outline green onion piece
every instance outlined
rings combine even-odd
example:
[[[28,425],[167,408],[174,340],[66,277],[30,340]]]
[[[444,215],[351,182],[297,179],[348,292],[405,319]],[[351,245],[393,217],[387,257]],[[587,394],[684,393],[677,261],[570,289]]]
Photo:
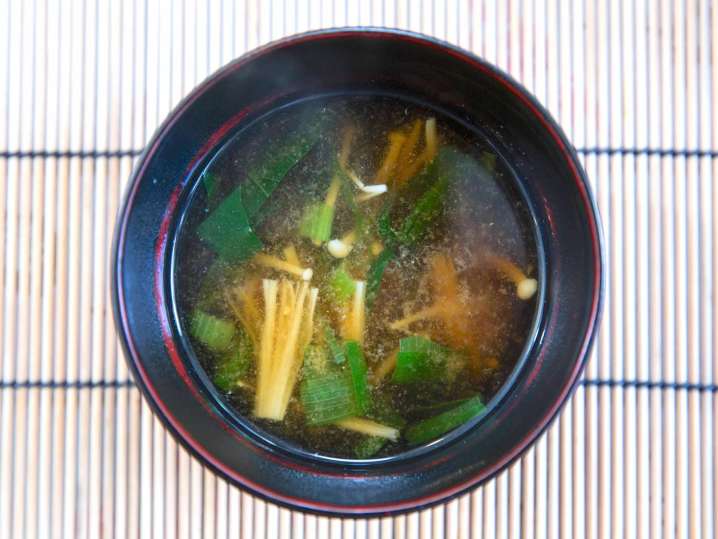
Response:
[[[403,384],[423,381],[445,379],[447,358],[452,351],[426,338],[419,336],[412,336],[401,339],[395,368],[392,377],[392,382]]]
[[[192,316],[190,327],[190,332],[192,336],[208,348],[214,351],[224,351],[231,345],[236,334],[236,328],[231,322],[216,317],[199,310],[195,310]]]
[[[248,218],[239,189],[237,189],[227,196],[219,205],[198,227],[199,237],[224,259],[233,262],[239,262],[249,259],[263,247],[262,242],[254,232]]]
[[[316,376],[321,375],[326,372],[328,366],[327,361],[327,352],[323,347],[315,345],[309,345],[306,349],[304,356],[303,369],[311,376]]]
[[[356,282],[352,277],[345,269],[343,265],[339,265],[331,273],[328,280],[328,285],[331,292],[339,303],[346,303],[349,299],[353,297],[356,287]]]
[[[354,449],[355,456],[358,458],[363,459],[372,457],[384,447],[388,441],[386,438],[384,438],[373,436],[366,437],[361,440]]]
[[[459,399],[443,402],[427,405],[414,406],[409,408],[409,411],[413,414],[429,415],[430,414],[437,414],[458,406],[469,400],[470,399],[465,398],[463,399]]]
[[[403,223],[397,235],[400,242],[406,245],[412,245],[419,241],[430,227],[431,224],[440,213],[442,209],[444,199],[448,190],[450,176],[447,174],[443,174],[438,179],[421,197],[417,202],[413,210]]]
[[[422,239],[441,212],[450,186],[458,184],[468,178],[474,177],[481,168],[473,158],[460,152],[452,147],[443,147],[429,166],[412,181],[408,195],[409,199],[414,200],[412,193],[418,198],[413,202],[413,209],[398,227],[392,227],[391,207],[387,206],[378,219],[377,229],[387,246],[394,248],[398,245],[411,246]]]
[[[336,162],[334,168],[334,174],[341,180],[340,197],[350,211],[355,214],[362,212],[362,208],[356,199],[356,189],[355,185],[344,169]]]
[[[357,407],[355,402],[352,381],[345,373],[329,373],[319,376],[306,376],[300,387],[300,399],[309,425],[320,425],[330,423],[357,414]]]
[[[361,415],[366,414],[369,409],[370,404],[368,383],[367,378],[367,365],[360,345],[355,341],[347,341],[344,346],[344,350],[350,370],[355,400]]]
[[[309,239],[314,243],[318,245],[322,244],[330,239],[334,214],[334,208],[323,203],[313,204],[307,207],[300,223],[300,235]]]
[[[477,395],[458,406],[428,419],[420,421],[407,428],[404,436],[410,444],[415,445],[429,442],[463,424],[483,411],[485,407],[481,399],[481,396]]]
[[[279,185],[290,170],[305,157],[319,140],[321,131],[321,126],[324,122],[324,118],[319,118],[306,124],[302,128],[288,136],[279,146],[275,145],[267,149],[267,153],[260,159],[259,164],[249,171],[246,180],[238,189],[248,217],[254,225],[261,222],[263,216],[259,215],[260,211],[273,192]]]
[[[220,182],[220,180],[214,173],[208,172],[203,174],[202,178],[202,182],[204,186],[205,190],[207,194],[207,200],[211,203],[217,195]]]
[[[391,212],[392,206],[391,202],[387,202],[378,217],[376,223],[377,232],[381,237],[386,245],[394,245],[398,243],[398,239],[396,233],[392,227],[391,222]]]
[[[388,426],[401,430],[406,426],[406,421],[395,409],[387,395],[377,392],[379,393],[374,395],[371,409],[367,416],[373,419]]]
[[[390,248],[385,248],[371,263],[367,276],[367,281],[366,302],[368,306],[371,306],[377,295],[381,286],[381,284],[384,272],[389,263],[394,259],[395,254]]]
[[[199,237],[224,259],[233,262],[241,262],[250,258],[262,248],[262,243],[254,232],[253,227],[261,223],[264,217],[260,211],[291,168],[306,156],[319,139],[321,129],[318,127],[322,121],[317,120],[308,124],[300,130],[288,136],[286,142],[278,147],[274,146],[259,160],[259,164],[250,170],[245,179],[198,227]]]
[[[223,391],[229,391],[235,388],[238,382],[249,372],[252,362],[252,347],[251,342],[246,333],[242,332],[233,349],[217,363],[212,379],[215,385]]]
[[[346,361],[346,356],[343,348],[338,341],[334,332],[330,325],[326,324],[324,327],[325,337],[329,350],[332,359],[335,364],[340,365]]]

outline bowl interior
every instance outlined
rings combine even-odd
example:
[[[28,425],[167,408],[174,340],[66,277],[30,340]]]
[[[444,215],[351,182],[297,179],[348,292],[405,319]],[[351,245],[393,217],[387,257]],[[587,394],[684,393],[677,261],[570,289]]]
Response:
[[[602,280],[600,241],[596,211],[581,166],[565,137],[545,111],[517,84],[486,63],[445,44],[402,32],[362,29],[312,33],[273,44],[232,63],[203,83],[174,111],[156,135],[138,164],[119,220],[115,247],[114,286],[116,318],[130,366],[149,401],[177,438],[208,465],[245,488],[283,504],[315,511],[346,514],[383,514],[411,509],[442,501],[493,476],[526,449],[546,427],[573,388],[583,366],[598,318]],[[416,99],[481,131],[512,169],[532,212],[542,261],[540,309],[533,346],[497,405],[477,421],[450,437],[407,458],[390,459],[365,466],[328,459],[309,458],[246,430],[241,421],[234,423],[226,409],[182,351],[172,308],[171,271],[172,234],[179,222],[195,176],[220,142],[270,109],[309,96],[352,91],[390,92]]]
[[[539,331],[543,304],[545,264],[542,238],[538,224],[538,215],[516,173],[481,128],[429,103],[418,101],[413,95],[400,95],[377,86],[371,89],[344,89],[341,93],[331,92],[320,95],[304,96],[297,101],[273,103],[265,110],[257,110],[253,118],[247,118],[225,134],[196,166],[194,176],[189,181],[181,196],[175,218],[169,232],[171,246],[169,250],[167,263],[171,269],[166,275],[166,285],[172,308],[174,337],[183,352],[182,356],[198,384],[203,386],[217,408],[230,424],[259,443],[296,454],[306,459],[318,460],[350,466],[373,466],[392,460],[415,457],[453,442],[493,412],[507,394],[528,359]],[[531,321],[524,335],[524,341],[514,365],[501,387],[486,404],[484,411],[461,426],[432,441],[394,455],[363,459],[339,457],[307,449],[270,432],[240,413],[213,384],[190,341],[188,321],[182,314],[180,297],[183,256],[192,256],[192,247],[182,240],[190,234],[189,215],[203,192],[202,176],[226,149],[231,147],[240,136],[251,136],[253,126],[277,113],[277,109],[288,109],[314,102],[321,104],[337,99],[380,96],[405,103],[418,105],[444,121],[450,122],[462,131],[463,136],[479,139],[502,161],[501,168],[506,173],[501,182],[510,200],[519,201],[526,210],[524,217],[531,250],[535,252],[538,280],[541,285],[537,294]],[[190,282],[185,279],[184,286],[189,286]]]

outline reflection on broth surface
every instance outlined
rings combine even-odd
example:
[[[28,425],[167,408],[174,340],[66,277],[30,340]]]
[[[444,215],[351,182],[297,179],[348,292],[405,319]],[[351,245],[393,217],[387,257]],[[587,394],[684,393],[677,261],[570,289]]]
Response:
[[[352,458],[384,457],[433,440],[476,416],[506,380],[524,346],[534,314],[537,287],[536,252],[526,208],[512,186],[509,171],[480,137],[430,110],[396,98],[352,96],[296,104],[269,115],[242,132],[225,145],[202,174],[180,233],[175,276],[179,310],[194,351],[215,385],[241,414],[273,434],[313,452]]]

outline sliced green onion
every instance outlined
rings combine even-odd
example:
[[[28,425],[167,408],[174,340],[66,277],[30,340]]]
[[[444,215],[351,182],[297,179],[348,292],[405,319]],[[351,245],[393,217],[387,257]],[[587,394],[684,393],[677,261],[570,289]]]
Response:
[[[239,189],[237,189],[221,202],[217,208],[198,226],[198,236],[206,243],[211,246],[213,250],[223,258],[232,262],[239,262],[249,259],[264,245],[254,232],[245,209]]]
[[[218,193],[219,183],[220,185],[220,179],[213,173],[208,172],[202,175],[202,180],[205,190],[207,194],[207,200],[211,203],[215,198]]]
[[[355,199],[354,191],[355,189],[351,178],[344,168],[340,165],[338,161],[335,161],[333,165],[333,171],[335,175],[341,182],[340,191],[342,199],[352,211],[356,211],[358,209],[358,205]]]
[[[312,345],[308,345],[304,355],[303,369],[312,376],[319,376],[326,372],[328,365],[327,358],[328,360],[326,349],[320,346]]]
[[[450,185],[459,186],[470,179],[485,176],[491,173],[486,170],[492,164],[489,156],[483,156],[481,165],[472,157],[452,147],[444,147],[439,150],[436,158],[426,170],[426,179],[432,181],[431,186],[421,195],[410,214],[406,218],[397,232],[398,241],[404,245],[412,245],[423,238],[437,217],[441,214]]]
[[[392,204],[388,201],[384,206],[376,222],[376,228],[378,233],[383,239],[386,244],[390,246],[398,244],[398,239],[396,233],[391,224],[391,214]]]
[[[405,438],[410,444],[415,445],[429,442],[463,424],[483,411],[485,407],[480,396],[477,395],[458,406],[433,417],[417,422],[406,429]]]
[[[231,345],[236,334],[236,330],[235,326],[232,322],[218,318],[199,310],[195,310],[192,316],[190,327],[190,332],[192,336],[208,348],[214,351],[224,351]]]
[[[351,378],[346,373],[327,373],[321,376],[306,376],[300,387],[300,397],[308,425],[320,425],[330,423],[348,417],[354,416],[358,412],[354,397],[354,391]]]
[[[367,292],[366,301],[368,306],[371,306],[377,295],[381,286],[382,278],[387,266],[395,258],[395,254],[390,248],[385,248],[371,263],[367,276]]]
[[[358,443],[354,449],[355,456],[358,458],[363,459],[369,458],[373,456],[377,453],[385,446],[388,441],[386,438],[376,437],[365,437]]]
[[[449,187],[475,175],[477,170],[481,170],[474,159],[452,147],[444,147],[439,150],[436,158],[412,182],[407,196],[413,206],[412,210],[398,227],[392,227],[391,207],[387,206],[378,219],[377,230],[384,240],[387,246],[392,247],[399,245],[410,246],[420,241],[431,228],[432,224],[442,212]]]
[[[374,395],[371,409],[368,416],[382,423],[400,430],[406,426],[406,421],[395,409],[387,395],[379,393]]]
[[[292,168],[304,158],[319,140],[324,119],[318,118],[306,124],[297,131],[288,135],[280,146],[273,145],[260,160],[258,165],[251,169],[242,185],[238,188],[248,217],[255,224],[261,222],[264,216],[260,215],[260,211],[271,195]]]
[[[392,381],[402,384],[422,381],[439,380],[443,379],[446,372],[446,362],[451,351],[427,338],[419,336],[412,336],[401,339],[396,365],[392,377]]]
[[[332,359],[335,364],[340,365],[346,361],[346,356],[343,348],[336,338],[336,334],[329,324],[324,325],[325,338]]]
[[[253,355],[251,342],[246,333],[242,332],[236,342],[236,346],[224,357],[219,361],[215,368],[212,378],[215,385],[220,389],[224,391],[230,391],[236,387],[243,377],[245,377],[251,368]]]
[[[330,239],[334,214],[334,206],[328,206],[324,202],[310,205],[306,210],[300,224],[300,234],[305,237],[311,240],[314,244],[319,245]]]
[[[315,203],[307,207],[300,223],[299,231],[301,235],[308,238],[317,246],[326,242],[331,238],[332,227],[334,216],[334,211],[341,186],[341,179],[336,175],[333,177],[327,190],[326,196],[324,201],[320,203]]]
[[[354,341],[347,341],[344,346],[344,350],[350,370],[355,400],[360,414],[365,414],[369,409],[370,404],[368,383],[367,378],[367,365],[360,344]]]
[[[285,143],[278,148],[273,146],[248,173],[241,185],[228,195],[198,227],[198,236],[223,258],[232,262],[240,262],[248,259],[262,248],[262,243],[254,232],[253,227],[261,223],[265,216],[260,211],[274,191],[293,167],[306,156],[320,138],[320,119],[308,124],[300,130],[288,136]]]
[[[412,211],[403,223],[397,235],[400,242],[405,245],[412,245],[419,241],[430,227],[431,224],[442,211],[443,203],[450,183],[448,174],[443,174],[438,179],[421,197],[417,202]]]
[[[332,271],[327,283],[331,292],[339,303],[346,303],[354,294],[356,287],[356,282],[352,277],[345,269],[343,265],[339,265]]]
[[[467,397],[463,399],[459,399],[426,405],[422,405],[410,407],[409,410],[412,414],[420,414],[422,415],[437,414],[458,406],[469,400]]]

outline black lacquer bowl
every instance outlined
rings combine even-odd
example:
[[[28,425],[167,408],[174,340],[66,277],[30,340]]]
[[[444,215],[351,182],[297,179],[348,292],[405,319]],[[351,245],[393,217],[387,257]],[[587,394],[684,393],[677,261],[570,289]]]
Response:
[[[140,388],[164,423],[186,447],[210,467],[242,487],[281,504],[312,511],[345,514],[383,514],[409,510],[446,500],[492,477],[526,450],[556,415],[576,383],[585,362],[599,316],[603,276],[600,233],[595,204],[575,152],[551,117],[522,86],[489,64],[450,45],[410,33],[373,29],[345,29],[300,35],[260,48],[221,69],[195,89],[167,118],[140,159],[128,189],[116,232],[113,288],[116,320],[128,360]],[[173,304],[172,260],[177,229],[199,172],[222,144],[249,123],[273,109],[307,97],[355,92],[399,95],[420,102],[480,132],[513,169],[518,187],[532,214],[539,261],[540,288],[534,325],[523,354],[504,387],[492,400],[484,414],[441,439],[401,455],[364,462],[310,455],[262,433],[235,413],[212,387],[189,347]]]

